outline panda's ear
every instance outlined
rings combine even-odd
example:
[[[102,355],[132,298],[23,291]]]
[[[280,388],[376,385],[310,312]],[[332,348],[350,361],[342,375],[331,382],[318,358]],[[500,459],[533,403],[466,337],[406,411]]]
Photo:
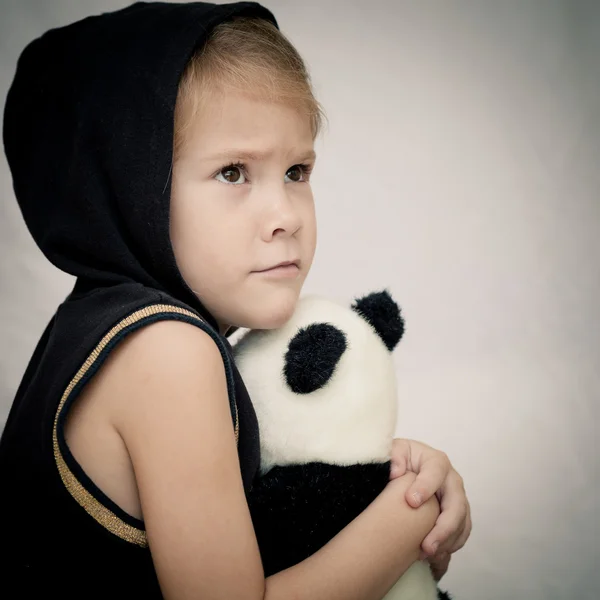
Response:
[[[301,328],[291,340],[284,358],[284,376],[287,384],[293,392],[300,394],[308,394],[324,386],[332,376],[339,361],[347,347],[345,333],[329,323],[314,323],[306,327]]]
[[[372,326],[383,341],[390,352],[394,349],[404,334],[405,325],[400,308],[386,289],[380,292],[374,292],[363,297],[355,300],[351,307],[355,311]]]

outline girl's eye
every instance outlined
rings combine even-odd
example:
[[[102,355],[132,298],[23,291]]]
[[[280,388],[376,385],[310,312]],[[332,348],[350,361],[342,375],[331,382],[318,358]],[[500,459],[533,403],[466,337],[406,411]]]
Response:
[[[291,167],[288,171],[286,175],[291,173],[294,175],[290,175],[291,181],[296,182],[308,182],[308,176],[313,168],[309,165],[305,164],[298,164]]]
[[[226,166],[217,173],[217,180],[221,181],[228,184],[239,185],[245,183],[245,179],[243,173],[243,165],[239,164],[234,164]],[[223,176],[223,179],[218,179],[219,176]]]
[[[224,167],[216,174],[215,178],[223,183],[234,185],[240,185],[247,182],[246,173],[246,166],[242,163],[234,163]],[[298,164],[293,166],[287,171],[286,176],[292,182],[308,182],[308,177],[312,170],[312,166],[308,164]]]

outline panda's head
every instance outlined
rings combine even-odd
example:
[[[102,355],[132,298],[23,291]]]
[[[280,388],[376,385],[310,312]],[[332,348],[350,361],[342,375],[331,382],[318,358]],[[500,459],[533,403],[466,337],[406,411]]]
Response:
[[[404,323],[400,310],[386,290],[357,299],[351,307],[345,307],[322,297],[308,296],[301,299],[292,318],[282,327],[274,330],[252,330],[246,333],[234,347],[236,363],[251,397],[258,418],[261,443],[261,473],[275,466],[319,461],[334,464],[352,464],[368,462],[382,462],[388,459],[396,422],[396,378],[391,352],[404,334]]]

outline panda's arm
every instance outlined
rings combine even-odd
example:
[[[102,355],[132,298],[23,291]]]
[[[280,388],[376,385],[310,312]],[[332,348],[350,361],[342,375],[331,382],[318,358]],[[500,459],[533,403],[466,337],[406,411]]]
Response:
[[[378,496],[389,480],[390,462],[345,466],[339,466],[320,463],[312,463],[274,468],[265,475],[257,479],[249,496],[249,505],[266,575],[277,572],[300,562],[321,548],[355,518]]]

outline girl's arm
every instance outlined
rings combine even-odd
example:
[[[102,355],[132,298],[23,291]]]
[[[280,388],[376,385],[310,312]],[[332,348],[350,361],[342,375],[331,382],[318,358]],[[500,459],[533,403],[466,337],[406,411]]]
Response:
[[[389,483],[383,491],[365,510],[319,551],[297,565],[267,578],[265,600],[295,599],[344,600],[380,600],[398,579],[418,558],[420,551],[420,544],[435,522],[439,513],[439,504],[435,496],[417,509],[411,508],[404,499],[405,493],[417,476],[412,473],[408,473]]]
[[[403,496],[415,477],[412,473],[391,481],[373,503],[324,547],[308,559],[265,580],[257,544],[243,488],[229,406],[223,362],[215,344],[205,332],[190,324],[174,321],[153,323],[129,335],[114,351],[99,373],[96,391],[108,405],[114,426],[125,441],[135,474],[149,545],[163,594],[167,600],[230,600],[234,598],[248,600],[379,600],[407,568],[418,558],[421,542],[433,527],[440,510],[435,497],[416,510],[408,505]]]

